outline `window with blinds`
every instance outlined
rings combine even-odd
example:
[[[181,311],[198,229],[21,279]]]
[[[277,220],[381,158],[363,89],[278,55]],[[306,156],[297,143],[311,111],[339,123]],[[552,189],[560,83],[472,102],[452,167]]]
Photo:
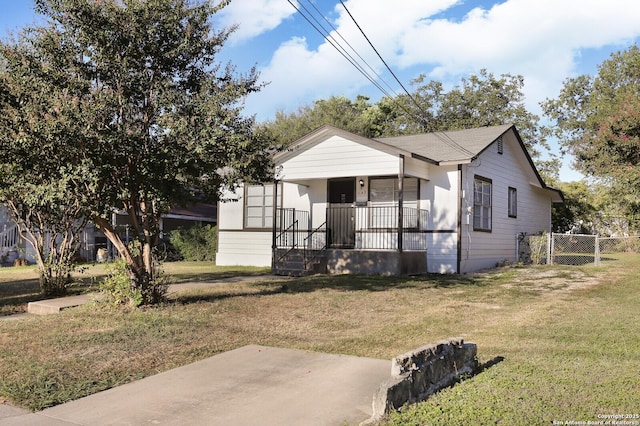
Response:
[[[491,231],[492,227],[491,213],[492,209],[492,181],[488,179],[477,176],[474,179],[474,199],[473,222],[474,230],[481,231]]]

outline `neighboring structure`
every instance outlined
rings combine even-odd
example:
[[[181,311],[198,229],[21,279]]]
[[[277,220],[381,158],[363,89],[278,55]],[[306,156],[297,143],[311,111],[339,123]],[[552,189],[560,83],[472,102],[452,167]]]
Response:
[[[16,224],[10,219],[9,211],[4,206],[0,205],[0,265],[5,264],[11,264],[19,257],[20,245],[21,243]]]
[[[561,192],[546,186],[535,167],[515,127],[510,125],[376,139],[365,138],[330,126],[324,126],[297,141],[290,149],[275,156],[275,182],[262,185],[243,185],[235,191],[228,191],[218,210],[219,239],[216,259],[218,265],[241,265],[272,266],[275,273],[290,274],[313,272],[397,274],[433,272],[438,273],[463,273],[494,266],[501,261],[517,261],[517,237],[523,233],[532,234],[551,230],[551,205],[563,201]]]
[[[16,258],[23,258],[33,263],[33,248],[20,237],[16,223],[11,220],[8,210],[0,204],[0,265],[11,265]],[[215,226],[217,222],[217,206],[213,204],[199,203],[183,208],[175,208],[161,218],[160,227],[164,234],[181,227],[186,228],[196,225],[205,225],[210,224]],[[106,249],[112,257],[117,255],[115,249],[111,247],[103,233],[90,222],[81,235],[82,243],[78,254],[79,258],[90,261],[96,260],[98,249]],[[129,241],[133,237],[130,233],[129,217],[123,214],[113,213],[112,222],[125,241]]]

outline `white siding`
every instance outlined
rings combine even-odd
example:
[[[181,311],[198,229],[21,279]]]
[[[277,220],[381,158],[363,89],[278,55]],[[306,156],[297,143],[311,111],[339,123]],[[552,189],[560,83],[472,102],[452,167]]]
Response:
[[[308,191],[310,200],[312,204],[311,213],[312,229],[317,228],[326,221],[327,195],[327,179],[322,179],[320,180],[316,180],[309,183]]]
[[[458,218],[458,200],[459,188],[457,166],[442,166],[433,169],[431,175],[431,180],[421,182],[420,207],[429,211],[429,230],[438,230],[455,231],[457,226]]]
[[[358,175],[397,175],[399,170],[399,157],[395,156],[337,136],[334,136],[304,151],[284,162],[280,177],[285,180],[316,179],[322,179],[338,177],[350,177]]]
[[[427,268],[429,273],[456,273],[457,269],[457,247],[458,233],[433,233],[428,235]]]
[[[429,210],[429,224],[428,229],[432,231],[427,238],[427,263],[428,271],[434,273],[455,273],[457,269],[457,244],[458,238],[457,227],[458,223],[459,187],[457,165],[435,167],[431,168],[431,181],[421,182],[421,208]]]
[[[230,201],[218,203],[218,250],[216,254],[216,264],[228,266],[236,265],[257,266],[271,266],[271,253],[272,237],[271,228],[260,231],[244,231],[244,189],[241,185],[235,192],[227,191],[223,194],[223,198]]]
[[[240,265],[251,266],[271,266],[271,256],[272,234],[270,230],[257,232],[227,231],[219,231],[218,240],[218,251],[216,255],[216,264],[226,266]]]
[[[405,176],[417,177],[424,179],[429,179],[430,177],[431,166],[426,162],[412,158],[405,158]]]
[[[241,185],[235,192],[231,191],[225,191],[222,196],[223,200],[227,200],[218,203],[218,228],[221,230],[239,230],[243,229],[244,217],[244,205],[241,194],[243,194],[243,188]]]
[[[492,180],[492,221],[491,232],[478,232],[473,230],[473,215],[467,220],[465,215],[462,222],[462,233],[461,273],[494,266],[500,261],[516,261],[516,238],[519,233],[533,234],[551,229],[551,194],[541,189],[536,177],[512,132],[504,134],[504,151],[501,156],[497,151],[497,143],[485,150],[472,164],[463,167],[463,186],[465,194],[463,209],[473,205],[473,188],[474,176],[481,176]],[[517,217],[513,218],[508,216],[508,187],[517,188]]]

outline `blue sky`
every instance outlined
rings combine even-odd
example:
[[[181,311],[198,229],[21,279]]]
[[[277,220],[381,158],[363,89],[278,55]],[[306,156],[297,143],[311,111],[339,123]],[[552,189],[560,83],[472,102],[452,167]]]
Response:
[[[385,60],[408,89],[411,79],[425,73],[427,80],[440,80],[447,87],[458,84],[461,78],[484,68],[497,75],[505,73],[524,76],[528,110],[540,115],[539,102],[557,96],[564,80],[569,77],[597,73],[597,65],[614,53],[640,41],[640,2],[636,0],[438,0],[342,0]],[[324,99],[333,95],[343,95],[352,98],[361,93],[375,101],[383,95],[315,31],[287,0],[233,0],[214,20],[216,26],[239,25],[221,53],[220,60],[233,62],[241,73],[256,65],[263,81],[269,83],[262,91],[247,98],[245,113],[256,116],[259,121],[272,119],[278,110],[290,112],[317,99]],[[312,11],[315,5],[339,32],[391,87],[390,92],[400,93],[401,89],[389,74],[348,16],[340,1],[327,0],[291,1]],[[3,35],[35,22],[32,0],[0,0],[0,30]],[[581,176],[570,170],[568,158],[561,174],[562,180],[575,180]]]

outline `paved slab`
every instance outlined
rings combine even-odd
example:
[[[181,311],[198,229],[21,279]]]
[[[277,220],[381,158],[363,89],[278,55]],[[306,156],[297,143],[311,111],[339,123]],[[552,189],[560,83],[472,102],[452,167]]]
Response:
[[[29,302],[27,308],[28,313],[34,315],[49,315],[59,313],[61,310],[82,305],[93,301],[102,296],[98,293],[80,295],[72,296]],[[288,278],[279,276],[267,275],[263,276],[241,276],[226,278],[209,282],[191,282],[169,285],[168,290],[168,294],[172,294],[184,291],[206,288],[216,285],[249,281],[283,280]],[[17,319],[20,317],[16,317],[10,319]]]
[[[5,425],[4,420],[17,417],[19,416],[23,416],[29,413],[28,411],[15,407],[6,404],[0,403],[0,425]]]
[[[44,315],[57,314],[62,310],[67,308],[79,306],[90,302],[96,299],[97,294],[84,294],[82,295],[72,296],[29,302],[27,308],[27,313],[34,315]]]
[[[390,361],[250,345],[191,364],[39,412],[0,419],[0,424],[9,426],[72,425],[96,426],[157,424],[162,425],[222,425],[226,426],[259,425],[267,426],[303,425],[307,426],[356,424],[366,420],[371,416],[373,394],[382,382],[390,377]]]

